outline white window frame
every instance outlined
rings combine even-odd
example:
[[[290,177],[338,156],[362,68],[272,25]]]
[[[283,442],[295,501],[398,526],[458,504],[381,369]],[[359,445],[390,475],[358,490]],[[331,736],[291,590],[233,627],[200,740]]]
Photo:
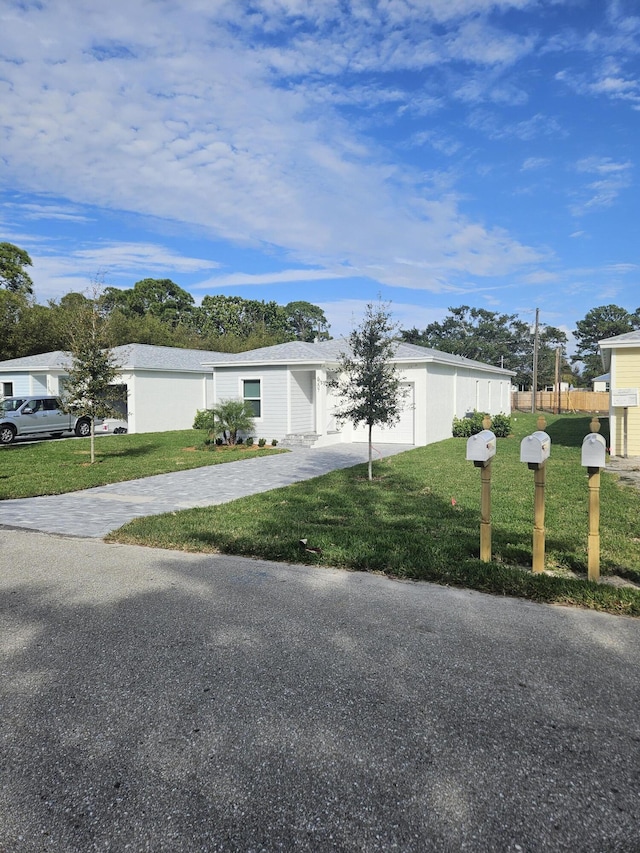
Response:
[[[240,377],[240,397],[244,402],[255,401],[259,401],[260,411],[260,416],[253,415],[253,420],[256,422],[262,422],[264,418],[264,401],[263,396],[264,384],[262,376],[250,375]],[[258,382],[260,386],[260,397],[245,397],[245,382]]]

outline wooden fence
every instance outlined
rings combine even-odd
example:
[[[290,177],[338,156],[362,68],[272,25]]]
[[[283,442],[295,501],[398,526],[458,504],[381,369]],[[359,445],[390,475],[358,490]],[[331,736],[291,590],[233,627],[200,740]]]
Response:
[[[594,412],[609,413],[609,392],[580,391],[573,390],[571,391],[554,392],[540,391],[536,392],[535,411],[565,412]],[[532,392],[513,391],[512,396],[512,410],[525,411],[531,412],[532,408]]]

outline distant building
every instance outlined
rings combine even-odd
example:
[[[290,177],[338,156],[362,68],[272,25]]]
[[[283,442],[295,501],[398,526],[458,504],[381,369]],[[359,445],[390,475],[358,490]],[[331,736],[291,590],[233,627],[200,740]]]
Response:
[[[608,392],[610,389],[610,376],[609,372],[593,378],[593,391],[602,392]]]

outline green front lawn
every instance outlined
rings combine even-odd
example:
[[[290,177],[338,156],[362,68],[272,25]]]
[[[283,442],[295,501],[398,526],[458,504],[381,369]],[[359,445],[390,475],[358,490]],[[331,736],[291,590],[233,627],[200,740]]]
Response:
[[[581,605],[628,615],[640,615],[640,590],[586,582],[588,516],[587,511],[587,474],[580,464],[580,446],[589,429],[589,416],[547,416],[547,430],[552,439],[552,454],[547,466],[546,567],[553,574],[531,575],[534,475],[519,459],[520,439],[536,429],[536,416],[515,413],[513,437],[498,440],[498,452],[493,464],[493,563],[479,562],[480,472],[465,460],[465,439],[451,439],[374,463],[375,482],[368,483],[363,465],[216,507],[194,509],[132,521],[108,538],[113,541],[195,551],[232,553],[275,560],[328,565],[363,571],[376,571],[403,578],[427,580],[538,600]],[[616,575],[640,584],[640,531],[638,523],[639,493],[619,486],[614,475],[602,474],[601,565],[602,575]],[[300,545],[300,539],[307,539],[307,550]]]
[[[195,430],[96,437],[96,463],[90,464],[90,439],[49,440],[13,444],[0,448],[0,499],[21,498],[42,495],[59,494],[122,481],[287,451],[271,448],[224,447],[213,450],[198,449],[203,445],[203,433]]]

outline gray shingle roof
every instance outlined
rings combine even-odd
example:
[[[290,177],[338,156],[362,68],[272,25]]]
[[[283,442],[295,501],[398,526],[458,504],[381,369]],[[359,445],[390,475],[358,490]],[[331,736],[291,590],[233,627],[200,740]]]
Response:
[[[170,370],[193,372],[204,372],[203,363],[221,355],[219,352],[140,344],[130,344],[113,348],[113,352],[116,363],[127,369]],[[70,355],[62,351],[54,351],[46,353],[8,360],[0,363],[0,371],[16,370],[37,370],[68,369],[71,363]]]
[[[216,367],[264,364],[319,364],[337,362],[340,358],[342,352],[348,351],[349,347],[347,338],[341,338],[315,343],[291,342],[235,354],[218,353],[216,359],[207,359],[206,364]],[[404,343],[398,343],[395,355],[396,362],[432,362],[504,373],[511,376],[515,373],[494,366],[430,348]]]
[[[640,346],[640,329],[598,341],[601,347],[608,347],[622,344],[633,345],[635,344]]]
[[[129,369],[164,370],[191,372],[203,372],[212,367],[270,364],[327,364],[336,363],[348,348],[348,340],[343,338],[312,343],[296,341],[239,353],[226,353],[142,344],[132,344],[116,347],[113,351],[117,363],[125,370]],[[439,363],[484,370],[512,376],[513,372],[445,352],[412,344],[398,343],[395,357],[397,362]],[[4,372],[14,370],[67,370],[71,362],[70,356],[61,350],[38,355],[8,360],[0,363],[0,370]]]

